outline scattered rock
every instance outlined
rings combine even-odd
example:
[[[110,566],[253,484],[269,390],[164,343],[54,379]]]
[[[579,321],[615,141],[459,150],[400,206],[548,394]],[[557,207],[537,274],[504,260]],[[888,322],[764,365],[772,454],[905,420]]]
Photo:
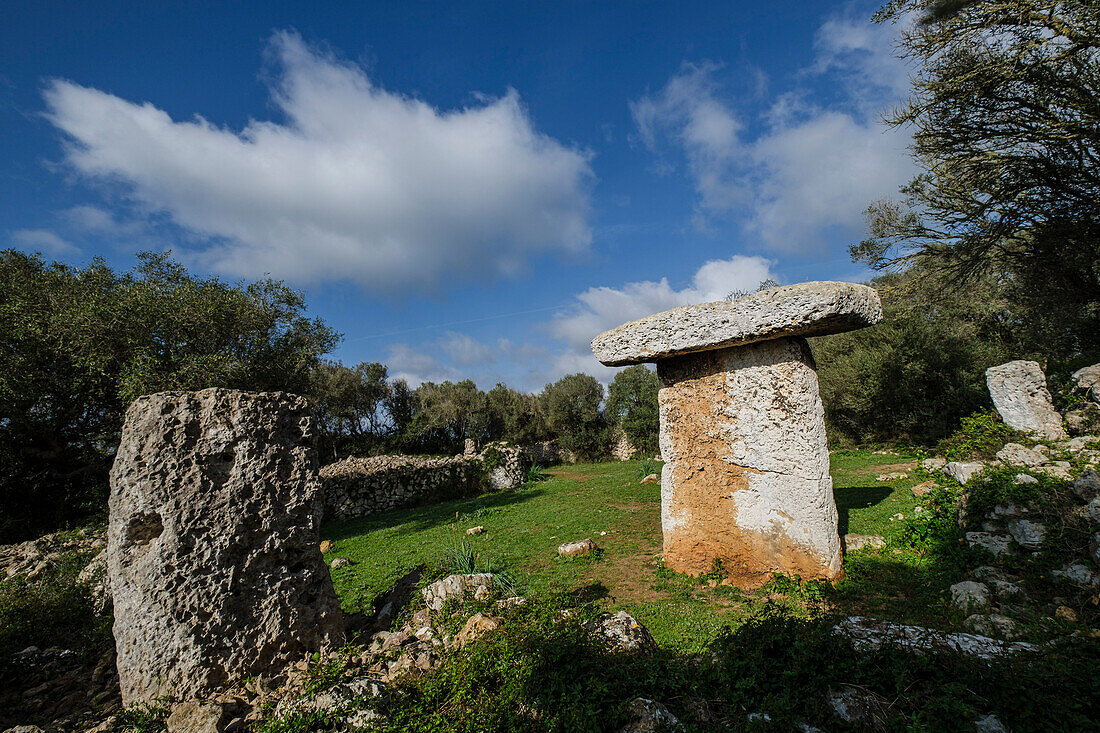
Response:
[[[334,543],[330,540],[325,540],[320,543],[319,548],[321,553],[325,554],[331,551],[334,547]]]
[[[583,628],[607,642],[612,652],[622,652],[629,653],[650,651],[656,648],[656,644],[647,629],[623,610],[614,614],[605,614],[594,620],[582,624]]]
[[[1008,554],[1011,554],[1011,537],[1007,535],[988,533],[990,532],[968,532],[964,535],[966,540],[971,547],[979,546],[987,550],[996,557]]]
[[[887,701],[869,690],[851,685],[844,685],[840,690],[831,690],[828,695],[828,701],[834,712],[844,722],[857,725],[865,729],[873,729],[878,727],[886,718]]]
[[[1100,495],[1100,474],[1095,470],[1090,469],[1082,473],[1073,483],[1073,491],[1082,499],[1087,502]]]
[[[343,567],[351,565],[352,563],[350,559],[346,557],[337,557],[332,560],[330,565],[332,569],[337,569]]]
[[[1013,484],[1018,485],[1034,484],[1038,483],[1038,479],[1028,474],[1021,473],[1016,475],[1013,479]]]
[[[1009,733],[1009,731],[994,714],[988,714],[975,719],[975,729],[976,733]]]
[[[468,594],[476,600],[482,600],[488,598],[492,591],[494,576],[490,573],[477,573],[479,574],[452,575],[426,586],[421,592],[428,608],[434,611],[440,610],[448,599],[463,600]]]
[[[928,472],[934,472],[940,470],[946,466],[947,462],[944,458],[938,457],[934,457],[932,458],[928,458],[921,461],[921,467]]]
[[[477,535],[483,533],[486,529],[482,526],[474,526],[476,527],[471,527],[466,530],[466,535]]]
[[[1044,465],[1034,468],[1033,470],[1053,478],[1060,480],[1070,480],[1072,477],[1070,471],[1070,463],[1058,461],[1052,464]]]
[[[1007,529],[1019,546],[1027,550],[1034,551],[1039,549],[1046,536],[1046,527],[1042,524],[1025,519],[1012,519],[1008,524]]]
[[[1012,582],[994,578],[987,581],[990,588],[996,597],[1009,600],[1019,599],[1024,595],[1022,590],[1017,584]]]
[[[967,613],[981,612],[987,610],[990,604],[990,596],[989,589],[985,584],[973,581],[964,581],[950,586],[950,591],[953,605],[960,610]]]
[[[118,669],[123,702],[149,702],[168,693],[183,699],[196,698],[266,669],[273,673],[314,652],[339,646],[343,640],[343,616],[320,551],[317,530],[320,502],[311,411],[305,398],[276,392],[250,393],[224,389],[208,389],[197,392],[167,392],[139,398],[128,409],[111,475],[107,560],[113,596]]]
[[[952,461],[943,467],[942,472],[947,476],[962,484],[966,483],[985,468],[985,464],[980,462],[964,462]]]
[[[659,474],[653,473],[644,477],[641,482],[643,484],[659,483],[660,479]]]
[[[1085,392],[1088,398],[1093,402],[1100,403],[1100,364],[1095,364],[1078,370],[1070,376],[1075,381],[1077,389]]]
[[[847,553],[867,547],[874,549],[878,549],[884,547],[886,543],[885,537],[878,535],[854,534],[850,533],[844,536],[844,546]]]
[[[501,620],[484,614],[479,612],[471,616],[459,633],[454,638],[453,643],[456,648],[461,648],[471,641],[489,632],[496,630],[501,624]]]
[[[558,552],[559,556],[572,557],[590,554],[594,552],[598,549],[594,542],[587,538],[582,540],[564,543],[558,547]]]
[[[175,705],[167,720],[167,727],[168,733],[223,733],[226,725],[233,716],[228,706],[207,700],[187,700]]]
[[[877,476],[876,480],[880,482],[887,482],[896,480],[900,480],[908,478],[908,473],[895,471]]]
[[[1046,462],[1046,458],[1042,453],[1028,448],[1018,443],[1008,443],[1001,450],[996,453],[996,458],[1003,463],[1010,465],[1020,465],[1030,467],[1034,467],[1042,464]]]
[[[681,728],[679,721],[664,704],[648,699],[639,697],[632,700],[627,707],[628,723],[619,729],[619,733],[656,733],[660,731],[677,730]]]
[[[1016,623],[1010,618],[1001,614],[992,613],[987,615],[975,614],[967,617],[964,622],[964,626],[970,631],[987,636],[1012,640],[1018,636]]]
[[[1051,572],[1053,576],[1063,578],[1081,587],[1094,588],[1100,586],[1100,578],[1093,571],[1083,564],[1075,563],[1062,570],[1055,570]]]
[[[1034,434],[1042,438],[1054,440],[1065,438],[1061,415],[1054,409],[1043,372],[1037,362],[1019,360],[986,369],[986,379],[990,394],[996,408],[1005,424],[1018,430]]]
[[[915,497],[920,498],[926,495],[938,487],[936,483],[931,481],[927,481],[918,484],[911,487],[911,492]]]
[[[1064,605],[1057,606],[1055,613],[1055,618],[1072,623],[1076,623],[1078,620],[1078,616],[1074,610]]]
[[[986,659],[1008,654],[1034,650],[1036,646],[1023,642],[1004,642],[982,635],[963,633],[947,633],[931,629],[863,617],[854,616],[846,619],[834,628],[834,632],[849,638],[855,648],[874,651],[885,645],[899,646],[918,652],[954,651]]]
[[[77,582],[88,586],[94,612],[98,615],[106,614],[112,606],[110,582],[107,570],[107,553],[105,549],[96,554],[93,558],[77,577]]]
[[[1093,432],[1100,426],[1100,405],[1090,402],[1077,409],[1066,412],[1064,416],[1064,420],[1066,427],[1071,434],[1081,435]]]

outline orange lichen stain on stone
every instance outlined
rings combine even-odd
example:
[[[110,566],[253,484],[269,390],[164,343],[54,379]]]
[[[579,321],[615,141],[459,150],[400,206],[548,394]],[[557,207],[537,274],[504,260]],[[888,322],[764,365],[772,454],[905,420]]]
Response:
[[[827,561],[793,540],[778,527],[768,532],[738,527],[734,493],[750,489],[750,478],[762,472],[733,463],[729,444],[718,436],[717,422],[730,419],[721,409],[729,399],[724,368],[718,353],[694,355],[657,364],[661,382],[659,400],[671,449],[666,457],[667,482],[663,485],[665,512],[674,525],[665,531],[663,553],[666,568],[694,575],[710,572],[719,560],[733,585],[748,589],[757,587],[771,579],[774,572],[797,574],[804,579],[840,579],[843,569],[830,569]]]

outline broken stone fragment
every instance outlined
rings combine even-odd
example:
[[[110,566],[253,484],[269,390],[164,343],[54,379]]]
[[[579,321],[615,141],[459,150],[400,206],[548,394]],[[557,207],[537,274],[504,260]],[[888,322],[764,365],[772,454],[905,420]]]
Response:
[[[470,617],[463,627],[454,638],[451,647],[456,648],[461,648],[470,642],[489,632],[499,629],[502,620],[479,612]]]
[[[880,535],[854,534],[850,533],[845,535],[843,544],[846,552],[850,552],[864,548],[878,549],[886,546],[886,541],[884,537]]]
[[[158,697],[195,698],[250,677],[277,674],[300,658],[343,643],[343,616],[319,547],[320,492],[310,408],[304,398],[281,393],[251,393],[222,389],[209,389],[197,392],[169,392],[139,398],[128,409],[110,479],[107,563],[113,597],[118,671],[123,703],[153,703]]]
[[[654,473],[655,474],[650,474],[644,477],[641,482],[642,484],[659,483],[660,479],[659,475]]]
[[[450,575],[423,588],[421,592],[428,608],[434,611],[439,611],[447,600],[455,599],[461,602],[467,595],[472,596],[476,601],[488,598],[492,591],[494,575],[490,573],[479,573],[477,574],[463,574]]]
[[[816,282],[771,289],[735,300],[682,307],[631,322],[599,335],[592,342],[593,353],[606,365],[619,365],[656,361],[659,381],[660,447],[665,462],[662,474],[662,521],[665,565],[672,570],[693,574],[707,573],[720,561],[735,583],[748,587],[762,584],[776,572],[797,574],[804,578],[837,579],[843,571],[816,366],[805,338],[869,326],[881,319],[881,303],[873,288],[847,283]]]
[[[1089,399],[1093,402],[1100,403],[1100,363],[1077,370],[1071,377],[1074,381],[1078,390],[1084,391]]]
[[[948,463],[943,467],[942,472],[947,476],[955,480],[960,484],[964,484],[985,468],[984,464],[980,462],[962,462],[954,461]]]
[[[1044,463],[1047,459],[1042,453],[1028,448],[1018,443],[1008,443],[1001,450],[996,453],[996,458],[1003,463],[1010,465],[1020,465],[1030,467],[1038,466]]]
[[[585,539],[561,544],[558,548],[558,552],[559,556],[572,557],[590,554],[594,552],[598,549],[594,542],[590,539]]]
[[[985,584],[973,581],[964,581],[950,586],[950,592],[953,605],[960,610],[967,613],[982,612],[988,610],[990,603],[990,593],[988,588]]]
[[[645,698],[638,697],[632,700],[627,707],[628,722],[617,733],[657,733],[661,731],[674,731],[682,728],[679,721],[668,709],[664,704]]]
[[[1004,423],[1010,427],[1045,439],[1056,440],[1066,438],[1060,414],[1054,409],[1044,375],[1038,363],[1033,361],[1018,360],[989,368],[986,372],[987,383],[992,400]]]
[[[656,643],[647,628],[624,611],[620,611],[614,614],[604,614],[596,619],[583,623],[582,627],[588,632],[604,641],[609,647],[610,651],[617,653],[626,653],[647,652],[656,649]]]

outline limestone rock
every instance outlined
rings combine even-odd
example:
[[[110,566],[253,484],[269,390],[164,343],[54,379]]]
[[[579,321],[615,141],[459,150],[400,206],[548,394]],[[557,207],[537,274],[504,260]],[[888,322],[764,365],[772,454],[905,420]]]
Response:
[[[954,461],[946,464],[942,470],[945,475],[953,479],[963,485],[986,467],[982,462],[962,462]]]
[[[1073,490],[1082,500],[1089,501],[1100,494],[1100,474],[1095,470],[1090,469],[1082,473],[1073,483]]]
[[[993,714],[987,714],[976,719],[974,725],[975,729],[975,733],[1009,733],[1009,729]]]
[[[1095,364],[1090,366],[1080,369],[1073,373],[1071,377],[1075,382],[1078,389],[1086,392],[1089,399],[1093,402],[1100,403],[1100,364]]]
[[[1014,519],[1008,523],[1007,528],[1009,532],[1018,545],[1024,549],[1034,551],[1039,549],[1046,536],[1046,527],[1042,524],[1025,519]]]
[[[733,301],[721,301],[677,308],[633,321],[596,336],[591,343],[592,351],[601,362],[611,367],[656,361],[667,357],[741,345],[777,338],[795,336],[808,337],[852,330],[876,324],[882,318],[882,307],[877,291],[867,286],[838,282],[810,282],[762,291]]]
[[[784,338],[754,344],[658,361],[661,454],[665,459],[662,476],[662,519],[665,564],[671,569],[692,574],[707,573],[719,559],[735,583],[746,586],[760,585],[778,572],[831,580],[842,576],[842,561],[822,407],[813,358],[803,338]]]
[[[1041,473],[1055,479],[1064,480],[1069,480],[1073,477],[1070,472],[1070,463],[1062,461],[1055,461],[1057,462],[1036,467],[1034,471]]]
[[[885,547],[886,541],[884,537],[880,535],[875,535],[855,534],[849,533],[844,536],[843,546],[846,552],[850,552],[867,547],[868,548],[877,549]]]
[[[950,586],[950,591],[953,605],[965,612],[983,611],[989,609],[990,599],[990,593],[988,588],[985,584],[973,581],[964,581]]]
[[[477,574],[463,574],[450,575],[423,588],[421,592],[428,608],[434,611],[440,610],[446,601],[453,599],[461,601],[468,595],[479,601],[489,597],[492,591],[494,576],[490,573],[479,573]]]
[[[1093,571],[1083,564],[1077,563],[1069,566],[1062,570],[1055,570],[1051,573],[1056,577],[1063,578],[1077,585],[1088,588],[1095,588],[1100,586],[1100,576],[1097,576]]]
[[[110,610],[112,605],[110,583],[107,568],[107,553],[105,549],[96,554],[93,558],[77,577],[77,582],[88,586],[93,608],[96,614],[103,614]]]
[[[659,475],[654,473],[655,474],[650,474],[644,477],[641,482],[642,484],[659,483],[660,479]]]
[[[911,487],[911,492],[915,497],[920,498],[926,495],[939,486],[931,481],[926,481]]]
[[[1023,642],[1004,642],[982,635],[963,633],[948,633],[931,629],[864,617],[854,616],[846,619],[834,627],[834,632],[850,639],[856,649],[875,651],[884,646],[898,646],[918,652],[958,652],[984,659],[989,659],[1012,653],[1034,651],[1036,646]]]
[[[987,636],[1003,638],[1009,640],[1015,639],[1018,635],[1016,623],[1010,618],[1001,614],[994,613],[986,615],[978,614],[971,615],[965,619],[964,624],[968,630]]]
[[[947,461],[943,458],[937,457],[928,458],[921,461],[921,467],[925,470],[931,472],[941,470],[946,465]]]
[[[1030,467],[1038,466],[1046,462],[1046,457],[1040,452],[1029,449],[1022,445],[1017,443],[1008,443],[1001,450],[996,453],[996,458],[1003,463],[1010,465],[1020,465]]]
[[[1013,479],[1013,484],[1020,485],[1033,484],[1038,483],[1038,479],[1028,474],[1021,473],[1016,475]]]
[[[174,706],[166,722],[168,733],[223,733],[226,724],[232,718],[230,712],[221,704],[211,701],[187,700]]]
[[[605,614],[594,620],[583,624],[583,628],[606,642],[612,652],[623,652],[627,653],[651,651],[656,648],[656,644],[649,632],[645,627],[624,611],[613,614]]]
[[[1067,430],[1073,435],[1081,435],[1093,432],[1100,428],[1100,405],[1095,402],[1088,402],[1077,409],[1066,412],[1064,416],[1064,420]],[[1093,393],[1097,392],[1094,387]]]
[[[598,549],[594,542],[587,538],[582,540],[565,543],[559,546],[558,553],[561,556],[572,557],[589,554],[594,552]]]
[[[319,487],[309,406],[303,398],[281,393],[246,393],[232,390],[210,389],[191,393],[163,393],[139,398],[129,408],[112,472],[107,557],[114,607],[118,674],[124,703],[150,702],[170,693],[183,700],[250,676],[271,675],[308,654],[342,643],[344,620],[318,545]]]
[[[454,642],[454,646],[460,648],[477,638],[500,627],[501,623],[500,619],[490,616],[479,612],[470,617],[465,624],[455,637]]]
[[[663,731],[677,730],[681,728],[679,721],[664,704],[648,699],[639,697],[632,700],[627,707],[628,723],[619,729],[619,733],[657,733]]]
[[[1037,362],[1019,360],[986,369],[987,383],[993,402],[1004,423],[1015,429],[1034,434],[1045,439],[1058,440],[1066,437],[1062,424],[1061,416],[1054,410],[1043,372]]]
[[[979,546],[987,550],[996,557],[1007,554],[1011,554],[1010,542],[1011,538],[1007,535],[997,534],[986,532],[968,532],[964,535],[966,540],[971,547]]]

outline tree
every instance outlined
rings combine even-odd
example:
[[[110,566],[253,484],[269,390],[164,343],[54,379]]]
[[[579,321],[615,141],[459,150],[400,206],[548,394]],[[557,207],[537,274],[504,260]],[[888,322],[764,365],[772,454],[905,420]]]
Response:
[[[135,272],[117,275],[99,258],[81,270],[8,249],[0,255],[0,543],[99,515],[105,510],[107,469],[118,441],[124,410],[136,396],[166,390],[191,390],[214,386],[307,393],[312,367],[338,342],[338,335],[321,321],[303,317],[303,296],[277,281],[265,280],[248,284],[228,284],[216,279],[196,279],[165,255],[141,254]]]
[[[868,210],[869,236],[852,250],[853,256],[881,269],[922,262],[927,270],[945,271],[962,286],[983,277],[995,277],[1024,314],[1021,321],[1045,350],[1067,354],[1100,349],[1100,16],[1093,2],[1040,0],[961,1],[897,0],[881,9],[876,20],[896,22],[913,13],[924,18],[901,34],[901,54],[917,63],[910,99],[886,121],[913,131],[913,153],[921,172],[903,189],[901,201],[879,201]]]
[[[812,346],[818,367],[820,386],[831,442],[889,442],[932,445],[956,429],[961,418],[991,405],[984,374],[986,367],[1009,360],[1012,356],[1039,357],[1021,337],[1020,323],[994,277],[977,278],[966,291],[950,290],[942,274],[924,272],[919,264],[904,273],[884,275],[871,282],[883,298],[884,318],[878,325],[863,330],[813,339]]]
[[[658,451],[659,421],[658,396],[659,386],[656,373],[643,365],[635,365],[620,371],[609,386],[606,413],[609,419],[620,427],[636,450],[651,455]]]
[[[499,382],[495,387],[486,393],[486,426],[485,435],[488,440],[505,440],[518,445],[526,445],[547,439],[551,436],[537,397],[510,388]]]
[[[596,379],[588,375],[579,373],[564,377],[555,383],[546,386],[540,397],[550,427],[564,449],[574,452],[581,459],[595,459],[607,454],[609,437],[606,423],[599,408],[604,396],[603,387]]]
[[[389,449],[405,453],[412,452],[415,448],[415,437],[412,431],[418,408],[418,400],[405,379],[396,379],[390,385],[389,393],[384,402],[384,407],[390,421],[390,430],[388,444]]]
[[[387,433],[386,415],[383,407],[392,390],[387,379],[387,368],[378,362],[361,363],[352,369],[336,362],[323,361],[312,371],[310,393],[322,436],[322,453],[336,458],[339,453],[365,455],[380,446]]]
[[[448,381],[439,384],[428,382],[422,384],[415,391],[418,404],[417,412],[410,430],[421,450],[430,453],[462,453],[465,439],[470,438],[478,442],[484,442],[484,435],[480,421],[484,410],[485,396],[471,379],[455,383]]]

